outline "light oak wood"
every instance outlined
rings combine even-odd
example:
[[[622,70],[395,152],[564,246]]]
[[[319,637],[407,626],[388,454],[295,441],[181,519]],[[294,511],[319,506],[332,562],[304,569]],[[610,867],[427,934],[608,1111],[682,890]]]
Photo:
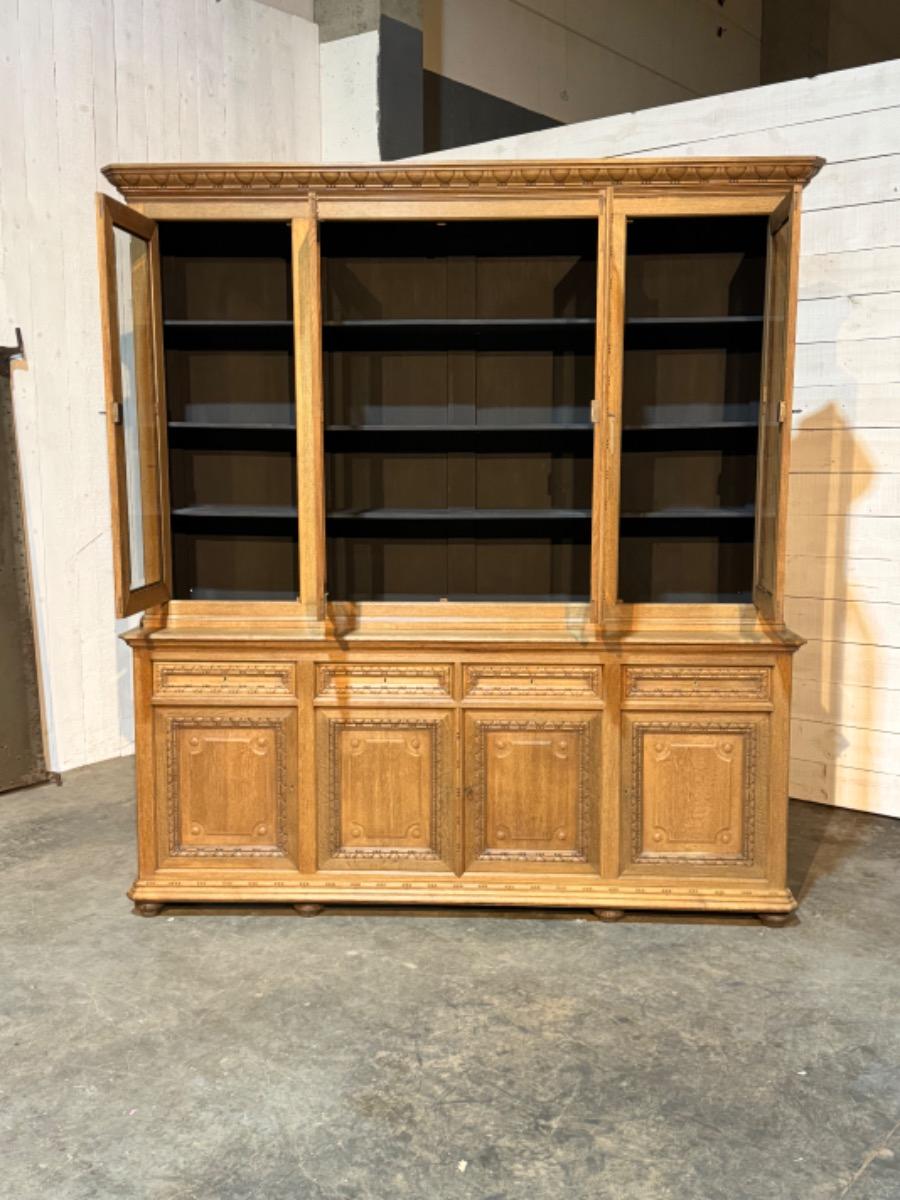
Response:
[[[801,640],[783,625],[784,500],[800,187],[817,170],[818,160],[795,158],[313,167],[114,167],[106,174],[145,215],[124,208],[118,218],[156,238],[149,219],[290,220],[297,422],[298,597],[295,601],[174,600],[153,609],[127,638],[135,655],[139,863],[131,898],[147,916],[167,902],[281,902],[311,916],[328,904],[366,903],[582,906],[609,922],[634,909],[745,912],[773,924],[796,907],[785,881],[791,659]],[[342,601],[326,595],[323,341],[319,233],[320,221],[550,219],[561,216],[597,219],[597,302],[589,602]],[[618,574],[627,221],[636,217],[767,216],[772,224],[768,271],[760,475],[769,540],[757,544],[756,603],[619,603]],[[391,488],[462,488],[460,475],[433,480],[415,464]],[[369,272],[381,302],[403,306],[414,295]],[[496,471],[479,479],[481,495],[502,494]],[[711,488],[708,464],[694,465],[698,496]],[[678,476],[659,478],[659,496],[677,497]],[[485,295],[506,284],[488,267],[481,284]],[[522,486],[537,505],[540,489],[523,467]],[[355,498],[366,473],[342,480]],[[473,282],[459,275],[455,304]],[[160,391],[158,445],[166,445]]]

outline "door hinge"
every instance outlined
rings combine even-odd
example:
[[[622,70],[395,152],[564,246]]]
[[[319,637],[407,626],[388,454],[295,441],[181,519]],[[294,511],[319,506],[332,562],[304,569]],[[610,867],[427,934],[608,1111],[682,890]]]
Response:
[[[778,409],[778,420],[779,424],[783,424],[786,418],[786,405],[785,401],[780,401]]]
[[[598,400],[595,399],[591,401],[590,412],[592,423],[598,423],[601,419],[601,406]]]
[[[111,408],[112,423],[115,425],[121,425],[123,420],[122,405],[120,401],[113,401]]]

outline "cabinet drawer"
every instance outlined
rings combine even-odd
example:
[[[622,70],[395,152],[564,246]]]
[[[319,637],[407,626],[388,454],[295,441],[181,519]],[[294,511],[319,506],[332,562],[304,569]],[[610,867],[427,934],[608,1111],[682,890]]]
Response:
[[[163,698],[220,696],[294,697],[296,691],[295,666],[290,663],[229,662],[157,662],[153,664],[154,696]]]
[[[770,667],[656,666],[625,666],[624,671],[624,701],[643,701],[656,702],[660,700],[750,702],[755,703],[771,701],[771,671]]]
[[[526,665],[501,663],[497,664],[468,664],[463,667],[464,698],[471,700],[501,698],[505,700],[547,698],[562,700],[600,701],[602,697],[601,688],[602,668],[598,665],[561,664],[557,665]]]
[[[401,699],[451,700],[452,696],[452,665],[415,663],[403,664],[318,664],[316,668],[316,699],[326,703]]]

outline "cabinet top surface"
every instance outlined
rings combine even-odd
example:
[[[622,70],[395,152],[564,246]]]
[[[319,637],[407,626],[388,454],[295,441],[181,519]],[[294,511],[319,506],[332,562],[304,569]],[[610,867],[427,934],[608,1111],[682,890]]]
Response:
[[[580,159],[418,162],[379,164],[177,163],[110,164],[102,169],[103,175],[129,200],[158,197],[226,197],[254,199],[317,194],[348,196],[364,194],[417,195],[457,193],[519,196],[545,192],[590,193],[603,186],[642,190],[649,187],[678,188],[726,187],[738,189],[805,184],[818,172],[825,160],[811,156],[719,157]]]

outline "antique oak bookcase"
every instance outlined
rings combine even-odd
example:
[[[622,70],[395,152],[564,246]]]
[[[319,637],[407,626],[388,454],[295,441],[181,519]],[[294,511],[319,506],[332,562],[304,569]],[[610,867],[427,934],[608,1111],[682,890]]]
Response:
[[[811,157],[333,166],[121,165],[103,171],[127,203],[100,195],[98,205],[118,615],[145,615],[125,636],[134,652],[139,868],[130,896],[145,916],[169,902],[276,901],[312,915],[327,903],[409,903],[589,907],[608,920],[639,908],[741,911],[782,922],[796,904],[785,882],[790,666],[800,641],[782,622],[783,572],[800,193],[820,163]]]

